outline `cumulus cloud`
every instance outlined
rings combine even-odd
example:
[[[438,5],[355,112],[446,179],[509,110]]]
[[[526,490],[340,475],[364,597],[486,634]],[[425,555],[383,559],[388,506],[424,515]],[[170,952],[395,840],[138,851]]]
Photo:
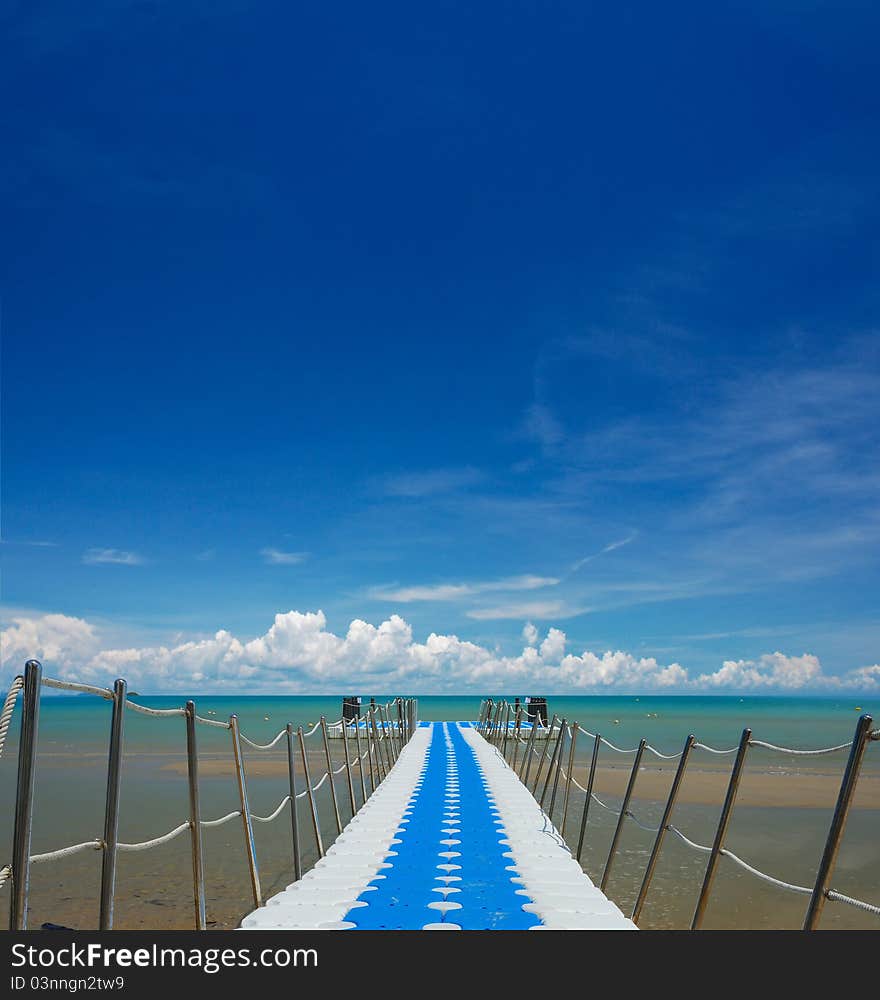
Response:
[[[677,662],[662,664],[653,657],[638,657],[622,650],[569,652],[566,632],[553,626],[542,638],[531,621],[523,628],[524,647],[516,655],[505,655],[454,635],[431,633],[423,642],[415,641],[411,626],[397,614],[376,625],[355,618],[343,635],[328,630],[325,615],[320,611],[278,613],[266,632],[254,638],[241,638],[222,628],[209,638],[148,647],[106,648],[96,627],[83,619],[57,614],[14,618],[2,634],[3,672],[6,682],[31,656],[42,660],[48,672],[60,677],[105,685],[122,675],[144,692],[247,691],[314,693],[350,687],[353,678],[364,689],[437,693],[464,691],[513,691],[533,688],[555,693],[615,691],[860,689],[880,689],[880,664],[862,667],[842,677],[824,675],[815,655],[787,656],[777,651],[754,660],[727,660],[717,671],[690,679],[687,669]]]
[[[269,565],[295,565],[303,563],[307,557],[307,553],[282,551],[276,548],[271,547],[267,547],[259,550],[264,562]]]
[[[829,679],[822,677],[822,669],[818,658],[810,653],[799,656],[787,656],[778,651],[771,654],[765,654],[758,660],[726,660],[719,670],[710,674],[701,674],[697,682],[711,688],[731,687],[739,689],[760,688],[776,688],[786,690],[801,689]]]
[[[144,563],[144,558],[137,553],[110,548],[90,548],[83,554],[82,561],[87,564],[93,565],[98,564],[133,565],[140,565]]]

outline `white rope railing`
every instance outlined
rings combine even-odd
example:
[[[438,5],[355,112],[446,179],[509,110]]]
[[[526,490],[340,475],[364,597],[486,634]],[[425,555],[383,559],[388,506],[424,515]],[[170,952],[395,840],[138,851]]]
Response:
[[[209,719],[198,715],[194,715],[194,721],[200,724],[213,727],[225,729],[227,730],[231,728],[229,722],[220,721],[220,720]]]
[[[261,744],[254,742],[242,733],[240,733],[242,741],[252,748],[258,750],[269,750],[275,747],[280,740],[286,735],[287,731],[286,729],[282,729],[269,743]]]
[[[852,746],[852,741],[835,746],[818,749],[797,749],[779,746],[760,740],[750,739],[749,746],[762,747],[777,752],[792,755],[803,755],[807,756],[822,755],[836,752],[841,750],[848,749]]]
[[[262,823],[267,823],[271,822],[279,816],[284,808],[290,801],[290,795],[286,795],[281,801],[274,811],[270,815],[265,817],[252,813],[250,815],[252,820]]]
[[[738,746],[726,749],[720,749],[709,746],[700,742],[695,742],[692,746],[696,749],[700,749],[714,754],[725,755],[736,753],[739,748]]]
[[[103,841],[99,840],[94,840],[73,845],[53,851],[41,854],[31,855],[29,859],[29,864],[38,864],[60,859],[80,852],[89,849],[98,851],[103,849]]]
[[[848,896],[833,890],[828,890],[825,894],[829,900],[835,901],[847,904],[874,915],[880,916],[880,907]]]
[[[176,717],[185,716],[185,711],[183,708],[163,709],[157,709],[142,705],[133,701],[126,699],[125,703],[126,707],[144,715],[155,717]]]
[[[3,887],[10,877],[12,873],[11,865],[4,865],[0,870],[0,890]]]
[[[185,831],[191,830],[191,823],[188,821],[181,824],[165,834],[147,841],[132,844],[126,843],[118,843],[117,847],[119,851],[132,852],[137,852],[147,850],[161,845],[171,841]]]
[[[14,711],[18,695],[22,688],[24,680],[22,675],[18,675],[13,681],[5,699],[2,710],[0,710],[0,756],[2,756],[3,749],[8,731]]]
[[[242,815],[241,810],[236,810],[214,820],[201,820],[199,824],[203,827],[210,828],[221,826],[233,819]]]
[[[705,853],[711,853],[712,848],[697,843],[691,840],[672,824],[667,824],[666,830],[678,836],[685,844],[698,851]]]
[[[87,693],[95,695],[105,700],[112,700],[113,696],[113,692],[109,689],[77,682],[64,681],[46,677],[42,677],[42,685],[53,689],[73,691],[81,693]]]

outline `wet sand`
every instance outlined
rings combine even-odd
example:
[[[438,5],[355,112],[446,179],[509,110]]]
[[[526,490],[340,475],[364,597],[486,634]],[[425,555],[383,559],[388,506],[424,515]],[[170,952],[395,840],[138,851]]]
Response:
[[[780,808],[829,809],[834,806],[840,785],[840,774],[804,771],[796,773],[789,770],[755,771],[746,769],[737,798],[738,805]],[[693,768],[688,771],[680,789],[678,802],[705,805],[721,804],[728,784],[729,769],[704,770]],[[640,770],[633,795],[636,800],[663,801],[668,795],[675,769],[646,766]],[[630,770],[623,767],[605,766],[597,769],[593,792],[619,797],[624,794]],[[865,774],[860,779],[858,790],[858,807],[868,809],[880,809],[880,776]],[[263,759],[248,761],[248,774],[257,777],[287,778],[287,760]],[[233,763],[227,759],[218,758],[200,761],[200,776],[205,777],[234,777]],[[162,765],[161,770],[185,776],[187,772],[185,761],[173,761]],[[576,772],[578,780],[585,785],[587,777],[585,773]]]

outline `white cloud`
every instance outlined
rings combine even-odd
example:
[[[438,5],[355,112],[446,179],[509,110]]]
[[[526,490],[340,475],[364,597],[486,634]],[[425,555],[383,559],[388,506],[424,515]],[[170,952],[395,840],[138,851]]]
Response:
[[[264,562],[269,565],[297,565],[303,563],[306,559],[308,554],[303,552],[288,552],[269,547],[259,550]]]
[[[441,693],[494,690],[514,691],[534,688],[557,694],[600,691],[753,690],[877,690],[880,686],[880,664],[860,668],[842,676],[824,676],[818,659],[810,654],[790,657],[776,651],[754,660],[726,661],[718,671],[690,680],[687,669],[677,662],[662,664],[653,657],[637,657],[625,651],[566,653],[567,637],[561,629],[550,628],[540,643],[538,629],[530,623],[522,630],[526,644],[518,654],[508,656],[455,636],[432,633],[422,642],[415,641],[410,625],[396,614],[376,626],[356,618],[342,636],[328,630],[324,613],[291,611],[276,615],[270,629],[254,639],[243,639],[222,628],[209,638],[151,647],[105,648],[97,628],[83,619],[57,614],[16,617],[1,635],[4,681],[20,671],[26,658],[38,657],[50,675],[105,685],[121,675],[143,692],[258,691],[301,693],[337,691],[350,685],[353,677],[362,689]]]
[[[822,669],[818,658],[810,654],[789,657],[777,651],[771,654],[765,654],[756,661],[750,660],[725,661],[720,669],[713,673],[700,675],[696,683],[711,687],[732,687],[738,689],[761,688],[775,688],[787,690],[804,688],[828,679],[822,677]]]
[[[634,532],[626,537],[608,544],[602,548],[599,552],[589,555],[579,560],[572,565],[570,572],[575,573],[585,565],[602,555],[606,554],[629,544],[637,538],[638,532]]]
[[[533,619],[543,620],[571,618],[587,612],[589,609],[568,607],[563,601],[536,601],[521,603],[511,603],[489,607],[472,609],[466,612],[468,618],[479,620]]]
[[[484,474],[478,469],[469,466],[460,468],[444,468],[419,472],[407,473],[386,478],[381,484],[381,491],[388,496],[417,498],[454,492],[477,484],[485,478]]]
[[[557,585],[561,581],[557,578],[532,575],[521,575],[492,581],[452,584],[417,585],[392,589],[373,588],[370,592],[370,596],[375,599],[407,603],[417,601],[449,601],[493,591],[518,591],[538,589]]]
[[[82,561],[87,564],[93,565],[100,564],[131,565],[140,565],[144,563],[144,558],[137,553],[110,548],[90,548],[83,554]]]

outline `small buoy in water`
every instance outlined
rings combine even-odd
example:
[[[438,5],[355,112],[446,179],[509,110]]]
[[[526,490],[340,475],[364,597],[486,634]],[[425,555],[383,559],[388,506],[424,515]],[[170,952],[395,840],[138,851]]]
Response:
[[[614,721],[613,719],[613,724],[618,725],[616,724],[620,724],[620,720],[619,719],[615,719]]]
[[[264,720],[268,721],[270,717],[268,716],[270,715],[266,715],[265,717],[264,715]]]
[[[862,710],[862,708],[861,706],[857,706],[856,705],[855,710],[860,711]]]

